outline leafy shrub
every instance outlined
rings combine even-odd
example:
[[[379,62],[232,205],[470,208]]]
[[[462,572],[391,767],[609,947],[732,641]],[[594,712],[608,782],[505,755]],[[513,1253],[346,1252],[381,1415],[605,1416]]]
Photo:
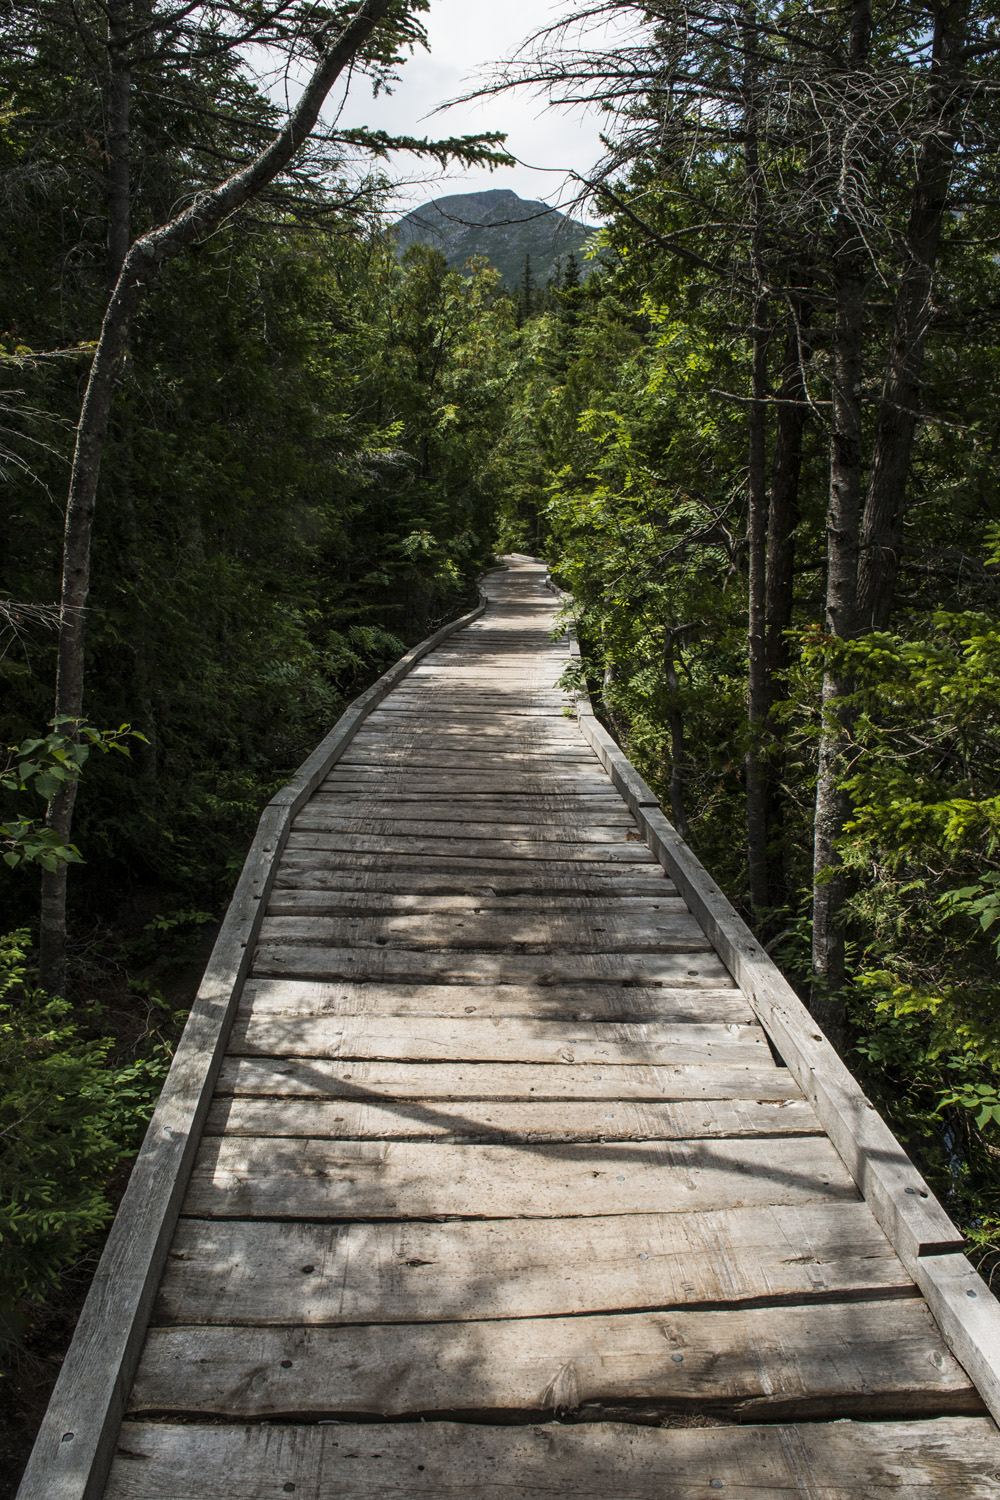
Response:
[[[39,1296],[61,1269],[73,1261],[112,1216],[107,1187],[116,1168],[135,1148],[167,1068],[164,1053],[117,1068],[109,1062],[110,1040],[84,1038],[67,1002],[31,988],[26,979],[27,932],[19,931],[0,938],[0,1321],[9,1321],[19,1298]]]

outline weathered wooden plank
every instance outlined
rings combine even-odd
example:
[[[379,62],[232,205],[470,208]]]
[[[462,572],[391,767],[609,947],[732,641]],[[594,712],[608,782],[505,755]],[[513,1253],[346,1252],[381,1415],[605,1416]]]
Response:
[[[772,1059],[761,1027],[754,1025],[684,1022],[597,1023],[505,1017],[341,1016],[258,1016],[244,1011],[235,1021],[228,1048],[230,1055],[294,1056],[380,1060],[455,1062],[472,1061],[600,1065],[679,1063],[724,1065],[731,1061],[763,1066]]]
[[[539,896],[510,896],[461,892],[427,894],[371,891],[343,891],[301,888],[273,890],[267,908],[269,915],[347,917],[363,915],[465,913],[539,914]],[[634,915],[638,922],[657,913],[684,914],[687,908],[681,898],[667,894],[658,900],[617,895],[594,898],[556,892],[545,895],[544,910],[558,916],[591,916],[595,922],[608,915]]]
[[[657,1429],[628,1423],[543,1424],[518,1426],[448,1423],[210,1426],[129,1422],[124,1427],[105,1500],[270,1500],[293,1487],[298,1500],[439,1500],[442,1496],[495,1500],[713,1500],[730,1495],[742,1500],[996,1500],[1000,1486],[1000,1437],[989,1418],[947,1416],[929,1420],[784,1424]]]
[[[812,1301],[913,1295],[913,1285],[863,1202],[794,1206],[768,1206],[665,1217],[653,1214],[559,1219],[380,1222],[347,1224],[181,1219],[173,1242],[153,1319],[160,1324],[323,1325],[519,1318],[704,1305]]]
[[[464,950],[547,953],[555,949],[567,952],[686,953],[713,951],[696,921],[685,909],[657,912],[563,914],[546,908],[540,912],[503,912],[495,910],[424,914],[392,913],[366,916],[290,915],[268,912],[261,925],[260,942],[271,944],[301,943],[316,946],[351,947],[391,946],[398,949]]]
[[[187,1215],[229,1218],[385,1218],[441,1216],[482,1217],[561,1217],[644,1212],[672,1214],[755,1204],[855,1201],[857,1192],[841,1161],[825,1137],[784,1137],[780,1143],[760,1139],[637,1142],[576,1145],[455,1145],[433,1142],[364,1142],[208,1137],[202,1140],[183,1210]]]
[[[493,714],[497,712],[517,714],[529,708],[543,712],[548,716],[559,716],[568,701],[565,695],[555,690],[497,683],[490,688],[429,680],[408,691],[399,688],[396,695],[398,704],[424,711],[436,705],[446,705],[449,715],[455,711],[481,709]]]
[[[556,1142],[823,1134],[810,1106],[804,1101],[721,1101],[649,1103],[595,1101],[525,1102],[439,1101],[432,1105],[402,1101],[380,1102],[286,1098],[254,1099],[221,1098],[211,1105],[205,1135],[274,1136],[326,1139],[430,1139],[464,1141]]]
[[[437,750],[451,752],[468,749],[484,754],[494,750],[510,754],[517,751],[532,755],[568,755],[575,761],[596,760],[594,753],[581,738],[571,720],[550,719],[514,721],[504,718],[476,726],[437,717],[427,722],[406,719],[395,713],[369,725],[357,736],[352,750],[370,752],[382,749],[396,751],[406,746],[422,751]]]
[[[916,1263],[916,1279],[929,1307],[951,1348],[971,1377],[991,1412],[1000,1411],[1000,1303],[965,1256],[956,1254],[921,1256]]]
[[[548,747],[563,746],[585,748],[575,724],[572,720],[553,715],[546,719],[537,720],[510,718],[500,711],[487,723],[469,723],[458,714],[453,721],[436,716],[425,722],[412,715],[407,718],[398,714],[372,715],[366,724],[361,742],[370,745],[382,738],[402,737],[413,742],[446,744],[458,740],[480,746],[492,743],[509,745],[514,742]]]
[[[254,962],[255,976],[265,976],[331,979],[336,978],[434,980],[470,983],[533,982],[547,984],[592,980],[681,987],[702,986],[714,988],[724,985],[727,975],[714,953],[680,954],[553,954],[409,951],[385,948],[354,949],[271,943],[258,946]]]
[[[374,835],[314,832],[293,830],[289,836],[289,848],[355,852],[397,853],[413,856],[424,856],[541,859],[619,863],[653,864],[652,856],[644,843],[638,840],[595,844],[577,841],[494,837],[491,833],[481,838],[465,838],[455,835],[425,836],[396,832]]]
[[[391,768],[397,764],[404,764],[408,768],[448,772],[454,769],[469,771],[480,767],[490,771],[522,770],[537,774],[545,774],[550,771],[569,776],[579,767],[584,770],[598,767],[599,763],[589,749],[529,752],[518,747],[508,750],[493,746],[481,746],[449,750],[426,748],[416,744],[385,742],[371,749],[353,746],[343,761],[344,768],[359,767]]]
[[[671,990],[614,985],[572,986],[505,985],[464,987],[457,985],[388,985],[341,982],[254,979],[245,983],[241,1011],[258,1016],[308,1016],[315,1019],[337,1015],[516,1016],[584,1021],[686,1021],[708,1023],[752,1023],[755,1018],[738,989]]]
[[[470,794],[452,800],[438,799],[430,804],[425,800],[405,800],[397,794],[393,797],[324,792],[313,797],[304,811],[316,816],[413,820],[432,818],[440,822],[529,823],[535,828],[570,825],[576,827],[636,827],[634,819],[619,797],[561,795],[521,799],[511,798],[498,799]]]
[[[425,719],[434,715],[440,715],[449,721],[474,723],[486,716],[492,721],[499,719],[543,719],[549,721],[563,714],[567,701],[539,703],[523,701],[496,700],[480,697],[473,701],[466,698],[454,700],[447,694],[426,695],[416,699],[410,695],[395,694],[381,706],[387,715],[413,716]]]
[[[414,812],[405,818],[395,809],[382,808],[378,815],[354,816],[348,813],[307,807],[295,820],[295,829],[341,834],[360,834],[394,839],[401,834],[421,838],[446,837],[467,840],[496,840],[498,844],[510,841],[618,844],[627,842],[627,833],[636,833],[634,819],[618,819],[612,823],[585,821],[579,818],[552,826],[531,821],[514,822],[494,820],[476,820],[473,813],[464,820],[439,818],[425,805],[421,813]]]
[[[573,774],[529,768],[522,771],[512,769],[492,770],[488,768],[444,771],[425,768],[387,767],[379,769],[354,766],[330,774],[323,783],[328,791],[347,785],[361,789],[369,788],[402,791],[413,797],[466,795],[470,793],[493,796],[520,795],[550,795],[565,792],[581,795],[593,793],[606,798],[608,787],[607,779],[589,772]]]
[[[403,1325],[273,1328],[182,1328],[150,1330],[130,1403],[130,1413],[254,1419],[376,1416],[384,1420],[447,1416],[540,1418],[557,1414],[593,1421],[696,1409],[754,1420],[980,1413],[985,1410],[968,1377],[951,1356],[925,1305],[916,1299],[743,1309],[666,1311],[548,1318],[543,1327],[531,1319]]]
[[[801,1097],[801,1090],[786,1068],[730,1063],[723,1067],[685,1064],[609,1066],[513,1064],[442,1064],[280,1059],[230,1058],[225,1061],[217,1085],[220,1094],[372,1099],[609,1099],[616,1100],[749,1099],[772,1101]]]
[[[284,850],[275,883],[282,887],[307,884],[314,889],[385,889],[407,891],[469,891],[485,894],[513,894],[533,892],[594,894],[612,892],[625,895],[662,894],[674,889],[659,865],[605,865],[589,862],[585,865],[571,861],[527,861],[521,860],[436,858],[401,855],[326,853],[321,850]]]

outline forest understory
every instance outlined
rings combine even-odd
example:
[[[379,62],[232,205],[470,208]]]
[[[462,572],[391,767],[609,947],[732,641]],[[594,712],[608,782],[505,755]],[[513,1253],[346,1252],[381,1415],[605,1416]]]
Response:
[[[563,684],[581,686],[678,827],[789,977],[943,1200],[987,1281],[1000,1261],[1000,488],[1000,193],[1000,26],[989,6],[957,0],[936,4],[601,4],[550,26],[488,85],[603,110],[607,154],[579,190],[602,223],[586,256],[510,288],[484,258],[454,269],[429,245],[396,254],[391,228],[398,162],[503,167],[504,141],[494,135],[438,142],[337,129],[320,110],[345,68],[363,85],[406,89],[406,57],[422,44],[423,0],[316,6],[140,0],[17,0],[1,9],[0,493],[0,1333],[0,1500],[10,1496],[261,809],[354,697],[414,643],[470,606],[479,574],[511,549],[543,557],[571,600],[583,658]],[[256,72],[265,54],[306,84],[290,115]]]

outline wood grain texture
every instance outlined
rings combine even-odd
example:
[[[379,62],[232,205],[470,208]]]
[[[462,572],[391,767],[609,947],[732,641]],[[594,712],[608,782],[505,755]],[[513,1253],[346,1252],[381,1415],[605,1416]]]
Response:
[[[342,892],[284,886],[271,892],[267,910],[269,915],[302,916],[340,916],[448,913],[464,913],[480,916],[488,912],[518,914],[527,921],[526,912],[538,919],[540,905],[537,894],[512,896],[467,892],[433,893],[405,892]],[[658,922],[668,915],[683,916],[687,910],[680,897],[668,894],[656,899],[648,897],[582,897],[568,893],[546,892],[545,911],[557,918],[589,919],[594,925],[600,925],[602,916],[612,917],[621,926],[624,916],[634,914],[639,923],[648,918]]]
[[[573,775],[577,766],[596,770],[598,764],[592,752],[585,747],[575,750],[568,748],[527,756],[520,748],[500,749],[495,746],[449,750],[419,747],[403,744],[386,742],[369,748],[353,746],[341,763],[345,769],[355,766],[391,767],[397,763],[404,763],[408,768],[459,769],[501,769],[508,767],[535,769],[539,773],[555,771]]]
[[[841,1301],[913,1295],[914,1288],[866,1205],[860,1202],[787,1206],[768,1205],[674,1216],[647,1214],[574,1218],[328,1224],[181,1219],[154,1312],[158,1324],[297,1325],[307,1326],[535,1317],[718,1304]]]
[[[383,948],[355,949],[269,942],[258,945],[254,960],[254,976],[330,979],[359,979],[495,984],[532,982],[543,985],[593,981],[647,985],[717,988],[724,984],[728,974],[714,953],[653,954],[583,953],[484,953],[472,951],[440,952]]]
[[[126,1423],[105,1500],[270,1500],[293,1491],[298,1500],[459,1500],[675,1500],[719,1500],[720,1493],[744,1500],[996,1500],[1000,1492],[1000,1438],[989,1418],[945,1417],[922,1421],[777,1424],[660,1430],[618,1423],[508,1427],[444,1423],[214,1426]]]
[[[225,1060],[218,1079],[219,1094],[370,1099],[572,1099],[651,1100],[748,1099],[774,1102],[803,1096],[789,1070],[771,1065],[730,1064],[720,1067],[692,1065],[542,1065],[507,1063],[432,1064],[428,1063],[239,1058]]]
[[[619,844],[628,841],[628,834],[633,833],[633,842],[640,837],[632,820],[605,823],[579,817],[554,825],[532,822],[530,811],[525,810],[520,821],[504,820],[477,820],[474,809],[462,820],[437,818],[433,810],[424,805],[422,816],[413,811],[407,818],[395,811],[383,808],[379,814],[360,817],[345,815],[337,811],[307,807],[295,820],[295,830],[336,834],[355,834],[383,838],[394,838],[400,835],[422,838],[458,838],[478,841],[494,839],[501,843],[530,841],[534,843],[574,843]]]
[[[635,1063],[692,1063],[725,1065],[729,1061],[763,1067],[772,1061],[763,1031],[756,1025],[696,1023],[598,1023],[495,1017],[262,1017],[239,1015],[234,1025],[229,1044],[229,1055],[294,1056],[418,1062],[531,1062],[555,1064],[616,1065]]]
[[[281,1097],[268,1099],[222,1098],[213,1102],[205,1128],[205,1135],[254,1136],[288,1136],[324,1139],[417,1139],[545,1142],[797,1135],[822,1133],[811,1107],[803,1100],[765,1101],[681,1101],[654,1104],[600,1101],[438,1101],[431,1110],[425,1101],[335,1101]]]
[[[790,1204],[856,1200],[856,1188],[826,1138],[807,1136],[767,1140],[747,1139],[551,1145],[455,1145],[433,1142],[365,1142],[207,1137],[201,1143],[184,1206],[187,1215],[232,1218],[387,1218],[440,1216],[485,1217],[558,1217],[649,1212],[672,1214],[760,1204]]]
[[[402,831],[378,834],[331,833],[293,830],[289,837],[289,847],[293,849],[328,850],[363,853],[381,853],[444,857],[448,856],[534,860],[597,861],[612,863],[652,864],[654,860],[642,840],[630,842],[625,837],[613,843],[593,843],[569,839],[523,838],[506,838],[489,831],[482,837],[463,837],[452,834],[423,836]]]
[[[277,889],[385,890],[389,891],[532,896],[536,900],[554,895],[613,895],[656,896],[674,890],[659,866],[581,865],[568,861],[529,862],[520,860],[453,858],[439,860],[417,857],[370,854],[319,854],[313,850],[292,851],[284,851],[275,882]]]
[[[424,821],[430,819],[448,823],[531,824],[534,828],[570,826],[581,828],[636,828],[635,820],[618,795],[582,797],[566,794],[558,796],[539,796],[533,799],[515,797],[500,799],[468,795],[454,799],[416,800],[397,795],[393,798],[345,792],[322,791],[314,796],[299,815],[304,827],[306,818],[368,818]]]
[[[564,952],[688,953],[713,951],[694,919],[687,911],[609,913],[507,912],[488,910],[457,913],[409,914],[405,913],[350,917],[273,913],[266,914],[260,930],[260,942],[361,947],[391,946],[396,949],[466,950],[549,953],[556,948]]]
[[[737,989],[677,989],[608,984],[566,986],[527,984],[480,985],[390,984],[261,978],[246,981],[240,1011],[246,1016],[301,1016],[316,1019],[334,1015],[519,1017],[571,1021],[642,1021],[753,1024],[756,1019]]]
[[[151,1330],[129,1407],[132,1413],[263,1419],[298,1417],[376,1417],[386,1420],[463,1415],[481,1420],[512,1416],[537,1420],[557,1413],[589,1420],[680,1411],[693,1404],[747,1421],[985,1411],[968,1378],[951,1356],[922,1301],[906,1300],[706,1311],[683,1310],[549,1318],[543,1327],[531,1319],[378,1326]]]

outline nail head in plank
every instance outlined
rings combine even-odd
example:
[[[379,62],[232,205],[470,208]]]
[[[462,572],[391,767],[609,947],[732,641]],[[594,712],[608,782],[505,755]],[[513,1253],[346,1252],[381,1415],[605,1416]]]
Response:
[[[556,1146],[454,1145],[432,1142],[344,1142],[212,1137],[202,1140],[184,1207],[186,1215],[231,1218],[385,1218],[443,1216],[482,1217],[554,1217],[655,1211],[670,1214],[755,1204],[855,1201],[856,1188],[825,1137],[784,1137],[780,1143],[751,1139]]]
[[[299,1015],[317,1019],[327,1015],[396,1015],[524,1017],[581,1021],[613,1020],[747,1024],[756,1020],[739,991],[734,988],[714,990],[645,989],[629,985],[544,986],[507,984],[497,986],[421,985],[255,979],[246,982],[241,1007],[245,1014],[259,1016]]]
[[[924,1303],[914,1299],[779,1306],[764,1309],[680,1310],[548,1318],[542,1327],[533,1319],[337,1327],[152,1329],[149,1334],[130,1405],[130,1413],[254,1419],[376,1416],[383,1421],[464,1413],[479,1420],[498,1415],[534,1420],[555,1414],[605,1420],[640,1409],[646,1416],[687,1408],[722,1410],[745,1421],[759,1420],[981,1413],[983,1402],[943,1342]],[[303,1277],[302,1304],[308,1302],[310,1277]]]
[[[768,1205],[665,1217],[657,1214],[571,1218],[329,1224],[181,1219],[156,1306],[155,1321],[164,1324],[326,1325],[540,1317],[630,1309],[913,1295],[914,1287],[866,1204],[841,1202],[788,1207]],[[313,1265],[304,1302],[303,1265]],[[462,1267],[460,1296],[455,1267]]]
[[[944,1417],[919,1421],[844,1422],[659,1429],[611,1422],[576,1425],[494,1426],[441,1422],[373,1427],[369,1424],[212,1426],[132,1423],[125,1424],[105,1500],[267,1500],[292,1491],[308,1500],[440,1500],[441,1495],[473,1495],[480,1500],[678,1500],[770,1500],[997,1500],[1000,1438],[989,1418]]]
[[[440,1064],[401,1062],[227,1058],[219,1075],[218,1090],[224,1094],[371,1099],[388,1098],[425,1099],[604,1099],[659,1100],[740,1098],[773,1101],[802,1097],[799,1087],[787,1069],[766,1065],[652,1065],[606,1066],[510,1064]]]
[[[772,1060],[762,1030],[758,1025],[688,1022],[593,1022],[484,1016],[438,1017],[255,1017],[244,1013],[236,1017],[228,1054],[401,1061],[572,1064],[591,1065],[740,1063],[763,1067]]]

